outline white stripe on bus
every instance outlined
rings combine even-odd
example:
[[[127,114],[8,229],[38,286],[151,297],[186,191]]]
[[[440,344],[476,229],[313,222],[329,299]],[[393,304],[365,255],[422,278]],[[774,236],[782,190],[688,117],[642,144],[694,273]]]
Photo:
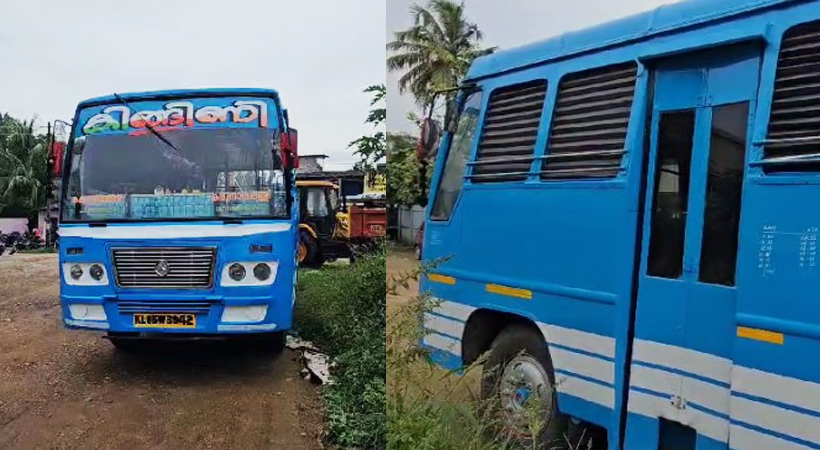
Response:
[[[733,396],[731,400],[732,419],[762,428],[774,431],[820,445],[820,418],[776,406],[754,401],[744,398]]]
[[[576,397],[605,407],[610,409],[614,408],[614,389],[603,385],[567,375],[561,374],[555,374],[556,384],[556,389],[559,393]]]
[[[448,301],[443,301],[440,299],[432,299],[435,301],[441,301],[432,311],[433,313],[456,319],[465,323],[469,317],[477,308],[459,303]]]
[[[754,396],[820,413],[820,384],[783,376],[740,366],[735,366],[732,373],[732,391],[747,394]]]
[[[811,448],[794,442],[789,441],[754,430],[742,426],[737,424],[732,424],[730,428],[730,435],[729,446],[734,450],[811,450]]]
[[[424,328],[448,335],[457,338],[461,339],[464,331],[465,323],[460,321],[454,320],[440,316],[429,314],[424,314]]]
[[[634,341],[633,360],[645,362],[699,375],[703,377],[712,379],[722,383],[730,384],[732,364],[730,360],[710,354],[671,345],[639,339]]]
[[[291,223],[269,223],[267,224],[241,224],[157,225],[141,225],[137,226],[131,225],[119,226],[111,224],[105,227],[67,226],[59,228],[58,233],[60,237],[71,237],[101,239],[170,239],[193,238],[226,237],[235,237],[266,233],[287,231],[291,229]]]
[[[614,384],[614,363],[598,358],[557,348],[551,348],[549,352],[554,366],[556,370],[562,370],[611,384]]]
[[[729,415],[729,389],[694,378],[681,375],[654,368],[637,365],[632,365],[631,374],[631,386],[646,389],[665,394],[669,396],[678,395],[700,406],[725,415]]]
[[[461,342],[457,340],[438,334],[431,333],[424,336],[423,343],[429,346],[443,351],[451,353],[457,357],[461,357]]]
[[[679,409],[673,406],[670,398],[664,398],[646,393],[630,390],[627,409],[631,413],[638,414],[653,419],[662,417],[694,428],[698,433],[720,442],[726,442],[729,434],[729,422],[724,418],[690,407]]]
[[[597,334],[558,326],[539,322],[538,325],[542,332],[545,336],[548,343],[552,343],[566,347],[577,349],[610,358],[615,358],[615,339]]]

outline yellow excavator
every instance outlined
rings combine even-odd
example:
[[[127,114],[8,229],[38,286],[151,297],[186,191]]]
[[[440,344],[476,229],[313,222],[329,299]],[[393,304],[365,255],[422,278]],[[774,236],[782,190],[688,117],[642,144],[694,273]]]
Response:
[[[297,188],[300,202],[299,259],[300,266],[316,268],[321,267],[325,262],[343,258],[354,258],[357,252],[367,249],[386,235],[386,201],[384,196],[380,196],[377,191],[368,190],[366,181],[365,193],[359,196],[343,198],[338,185],[328,181],[297,180]]]

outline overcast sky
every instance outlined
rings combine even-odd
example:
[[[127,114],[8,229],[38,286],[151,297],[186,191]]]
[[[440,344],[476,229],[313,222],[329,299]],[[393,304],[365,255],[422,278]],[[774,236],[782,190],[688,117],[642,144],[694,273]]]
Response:
[[[568,1],[546,0],[464,0],[468,19],[477,24],[484,33],[484,46],[497,46],[503,49],[523,45],[569,31],[616,19],[654,8],[665,3],[672,3],[672,0],[576,0]],[[397,81],[401,74],[390,72],[387,76],[388,106],[388,130],[393,131],[406,131],[415,133],[413,125],[406,120],[406,113],[414,108],[413,98],[398,95]],[[404,29],[413,24],[413,19],[409,12],[410,5],[414,3],[424,4],[424,0],[388,0],[387,9],[387,40],[393,40],[393,31]]]
[[[0,110],[21,118],[39,116],[41,124],[54,119],[71,121],[76,104],[83,99],[113,93],[180,88],[224,87],[260,87],[277,89],[299,135],[300,154],[324,153],[332,157],[326,161],[328,170],[350,166],[357,160],[346,147],[349,142],[372,130],[363,124],[369,109],[369,96],[361,91],[369,85],[384,83],[385,73],[383,40],[386,0],[328,0],[294,1],[210,0],[186,1],[142,0],[138,2],[91,0],[78,2],[59,0],[0,1]]]

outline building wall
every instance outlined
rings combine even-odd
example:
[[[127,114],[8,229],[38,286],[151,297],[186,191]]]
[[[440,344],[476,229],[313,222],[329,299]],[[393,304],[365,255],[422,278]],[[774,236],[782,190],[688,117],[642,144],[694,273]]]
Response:
[[[28,228],[28,218],[0,218],[0,230],[4,234],[8,234],[15,231],[22,233],[26,232]]]

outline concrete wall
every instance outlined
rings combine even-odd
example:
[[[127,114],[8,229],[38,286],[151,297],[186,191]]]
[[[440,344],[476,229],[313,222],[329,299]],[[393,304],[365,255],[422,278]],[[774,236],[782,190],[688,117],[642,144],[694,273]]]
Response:
[[[418,230],[424,222],[425,209],[417,204],[411,207],[405,206],[400,206],[397,213],[395,226],[398,232],[398,238],[399,242],[410,245],[414,244],[416,235]]]

